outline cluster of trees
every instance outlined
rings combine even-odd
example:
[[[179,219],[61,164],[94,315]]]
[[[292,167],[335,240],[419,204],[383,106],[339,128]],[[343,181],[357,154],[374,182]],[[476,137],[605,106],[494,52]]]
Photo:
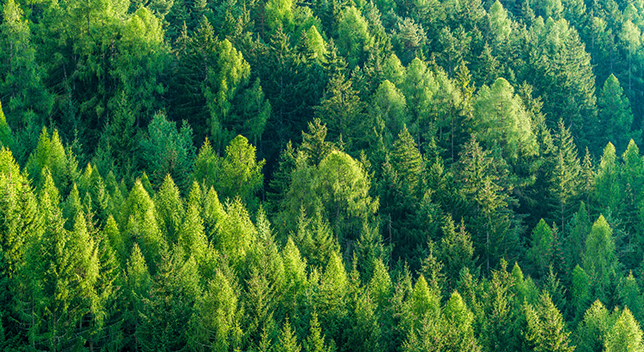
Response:
[[[6,350],[89,350],[398,351],[643,350],[644,290],[644,158],[640,153],[644,115],[644,2],[637,0],[413,0],[225,0],[85,0],[1,0],[0,11],[0,346]]]

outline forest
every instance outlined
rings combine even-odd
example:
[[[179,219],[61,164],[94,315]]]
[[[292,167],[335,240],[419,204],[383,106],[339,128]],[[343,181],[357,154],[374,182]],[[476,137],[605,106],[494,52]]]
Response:
[[[644,146],[644,0],[0,0],[0,351],[229,351],[284,352],[548,351],[644,351],[644,158],[637,145]]]

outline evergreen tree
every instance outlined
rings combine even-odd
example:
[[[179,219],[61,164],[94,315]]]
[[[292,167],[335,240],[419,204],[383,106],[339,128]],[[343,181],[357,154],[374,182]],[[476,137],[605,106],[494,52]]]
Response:
[[[618,80],[612,73],[606,80],[598,98],[599,116],[599,125],[605,143],[613,143],[620,151],[626,145],[628,140],[633,139],[639,140],[639,130],[631,132],[633,122],[633,118],[628,97],[625,96]]]
[[[617,271],[619,264],[615,252],[615,244],[612,235],[613,231],[602,214],[593,225],[590,233],[586,241],[586,248],[583,260],[583,266],[591,278],[596,297],[606,299],[607,291],[612,279]]]
[[[483,86],[479,91],[473,105],[474,111],[474,130],[478,140],[491,149],[498,143],[503,149],[505,158],[515,160],[520,156],[527,156],[536,154],[537,148],[535,137],[532,131],[531,123],[520,97],[514,94],[514,89],[504,78],[498,78],[491,87]]]
[[[142,156],[141,161],[145,163],[145,168],[151,177],[150,181],[155,189],[159,188],[168,173],[181,190],[186,190],[189,185],[189,181],[188,176],[192,167],[195,152],[192,142],[192,130],[185,120],[182,126],[178,131],[175,123],[167,120],[164,114],[159,113],[154,116],[152,121],[148,126],[148,136],[141,141]]]
[[[474,317],[457,291],[455,291],[445,305],[443,313],[443,317],[445,324],[446,331],[444,332],[445,346],[445,350],[452,351],[481,351],[474,334],[473,323]]]
[[[639,325],[628,308],[624,308],[622,312],[615,322],[612,328],[608,331],[604,345],[606,351],[641,351],[644,347],[642,344],[642,331]],[[616,312],[612,314],[618,314]]]
[[[532,344],[535,351],[572,351],[576,348],[573,346],[568,346],[570,332],[567,332],[565,322],[556,306],[552,302],[548,294],[544,293],[541,296],[538,308],[524,303],[524,313],[526,317],[527,324],[526,339]]]
[[[569,129],[565,127],[563,120],[559,120],[558,128],[554,135],[554,143],[555,149],[549,164],[550,202],[552,216],[559,224],[562,231],[566,231],[566,223],[570,215],[571,204],[578,194],[580,167],[576,149],[571,135]]]
[[[154,202],[157,218],[157,222],[161,230],[164,234],[170,244],[176,244],[178,240],[178,233],[185,214],[184,205],[179,193],[179,190],[169,174],[168,173],[154,198]]]

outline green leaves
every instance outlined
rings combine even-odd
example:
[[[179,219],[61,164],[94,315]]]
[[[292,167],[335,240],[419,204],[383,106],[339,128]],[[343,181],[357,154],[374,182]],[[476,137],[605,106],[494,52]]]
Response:
[[[530,119],[519,96],[515,95],[513,87],[503,78],[498,78],[491,87],[483,86],[479,91],[473,105],[474,109],[474,128],[478,139],[491,149],[498,143],[503,149],[505,158],[513,160],[521,156],[535,155],[537,151],[537,146]]]
[[[181,190],[187,189],[189,182],[188,176],[192,167],[195,151],[192,141],[192,130],[185,120],[180,129],[181,130],[177,130],[175,122],[168,121],[163,113],[157,113],[148,127],[148,136],[141,141],[141,147],[143,152],[142,159],[150,176],[150,180],[155,188],[159,187],[168,174],[169,174]]]

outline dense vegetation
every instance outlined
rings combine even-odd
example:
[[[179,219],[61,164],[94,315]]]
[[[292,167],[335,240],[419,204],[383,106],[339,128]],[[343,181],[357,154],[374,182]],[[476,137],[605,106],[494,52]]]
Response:
[[[301,0],[23,0],[1,0],[0,14],[0,348],[9,351],[406,351],[643,351],[644,307],[644,160],[637,146],[644,144],[644,0]]]

